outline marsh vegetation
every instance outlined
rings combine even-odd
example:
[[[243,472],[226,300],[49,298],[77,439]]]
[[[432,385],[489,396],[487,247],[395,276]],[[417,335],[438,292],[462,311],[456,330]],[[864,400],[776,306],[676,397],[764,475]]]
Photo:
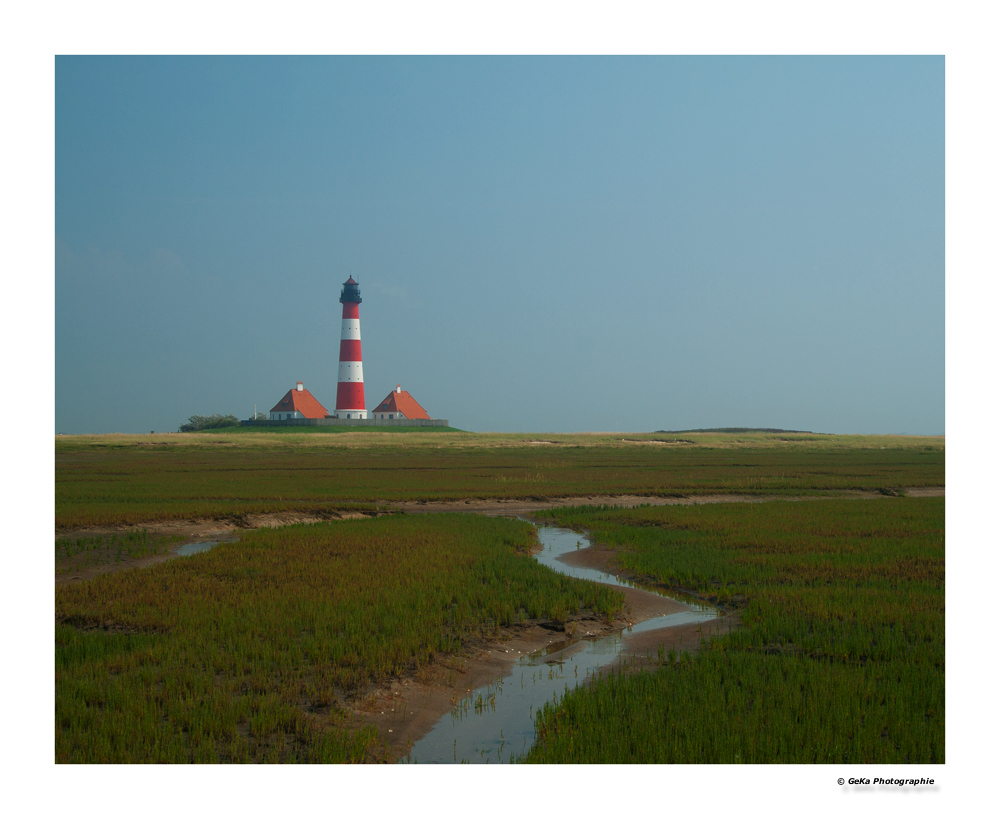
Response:
[[[253,531],[204,553],[148,568],[108,575],[56,590],[56,760],[65,762],[384,761],[388,752],[374,730],[350,724],[344,704],[363,697],[374,683],[418,671],[438,654],[455,652],[477,641],[499,638],[505,629],[536,618],[558,623],[582,608],[610,618],[622,604],[619,592],[552,573],[529,557],[534,541],[532,526],[523,522],[474,516],[434,515],[374,519]]]
[[[717,639],[696,655],[680,654],[652,674],[612,675],[571,693],[539,714],[538,743],[526,757],[533,762],[943,763],[944,759],[944,498],[888,498],[881,501],[843,501],[602,510],[558,510],[551,517],[560,524],[589,530],[597,540],[617,550],[619,564],[635,577],[667,589],[685,590],[739,610],[743,627]]]
[[[145,523],[196,518],[239,520],[250,514],[386,510],[388,502],[619,495],[668,497],[722,494],[756,499],[825,498],[791,503],[736,503],[712,506],[556,510],[552,522],[587,532],[615,552],[619,567],[647,585],[694,594],[740,614],[743,628],[711,641],[697,655],[669,654],[656,670],[614,675],[572,693],[540,713],[537,744],[526,761],[837,762],[942,762],[944,758],[944,499],[895,497],[908,487],[944,487],[944,439],[748,433],[610,435],[522,436],[356,431],[328,435],[221,430],[197,434],[73,437],[56,441],[56,528],[122,527],[110,534],[75,533],[56,542],[57,566],[124,563],[139,554],[163,552],[170,542],[141,529]],[[584,610],[610,619],[622,604],[616,592],[551,574],[530,559],[531,526],[521,522],[468,515],[394,516],[243,532],[239,540],[187,558],[56,587],[56,760],[61,761],[386,761],[389,740],[349,707],[386,680],[411,676],[434,661],[508,635],[528,621],[561,622]],[[879,500],[836,499],[857,490],[880,493]]]
[[[473,498],[538,499],[606,494],[668,496],[737,493],[756,496],[786,496],[944,485],[944,439],[829,436],[751,433],[745,435],[691,434],[694,443],[675,444],[658,443],[663,436],[553,435],[544,450],[531,443],[533,436],[420,433],[402,435],[373,431],[332,434],[229,433],[225,430],[195,435],[73,437],[56,441],[56,526],[64,528],[145,523],[180,518],[222,518],[282,512],[327,513],[337,510],[368,510],[396,501],[450,501]]]
[[[57,538],[55,542],[55,562],[57,575],[74,573],[85,569],[105,567],[130,561],[140,558],[167,554],[171,545],[182,539],[175,536],[154,535],[144,528],[140,529],[73,537]]]

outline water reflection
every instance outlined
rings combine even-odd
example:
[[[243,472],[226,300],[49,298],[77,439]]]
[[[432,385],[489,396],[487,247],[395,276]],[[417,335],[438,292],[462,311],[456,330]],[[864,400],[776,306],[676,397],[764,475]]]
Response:
[[[208,551],[222,541],[205,541],[186,544],[179,547],[176,551],[177,556],[187,556]]]
[[[509,763],[525,753],[534,741],[534,719],[536,711],[546,702],[556,702],[563,693],[581,683],[592,673],[618,659],[624,646],[623,633],[604,637],[561,640],[518,660],[509,676],[473,692],[450,714],[442,718],[432,731],[413,745],[406,761],[422,763]],[[594,569],[570,566],[558,559],[562,555],[590,544],[584,536],[570,530],[538,525],[538,535],[543,547],[536,557],[543,564],[563,574],[616,586],[632,586],[629,582]],[[702,605],[690,606],[686,610],[648,620],[627,630],[631,634],[672,626],[711,620],[718,614],[714,608]]]
[[[583,535],[568,529],[538,525],[537,529],[543,548],[536,556],[537,561],[564,575],[606,584],[612,586],[642,589],[667,597],[657,590],[644,587],[627,579],[591,568],[572,566],[564,562],[560,558],[591,545],[590,541]],[[697,609],[714,612],[714,608],[692,598],[685,598],[670,594],[669,599],[680,601]]]

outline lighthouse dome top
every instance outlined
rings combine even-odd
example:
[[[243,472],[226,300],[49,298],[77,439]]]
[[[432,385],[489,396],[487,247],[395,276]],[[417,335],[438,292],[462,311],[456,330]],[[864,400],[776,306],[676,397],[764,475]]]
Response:
[[[355,303],[360,304],[362,300],[359,289],[358,283],[351,276],[344,284],[339,301],[342,303]]]

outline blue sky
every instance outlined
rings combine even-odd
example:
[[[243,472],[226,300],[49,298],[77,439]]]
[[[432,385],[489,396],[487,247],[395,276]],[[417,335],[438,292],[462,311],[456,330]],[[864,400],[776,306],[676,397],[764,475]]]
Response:
[[[830,432],[943,434],[945,399],[945,130],[944,57],[512,57],[156,58],[56,57],[55,70],[55,432],[171,432],[193,414],[266,412],[299,379],[332,411],[336,390],[341,284],[350,274],[360,282],[366,396],[369,410],[399,382],[435,416],[475,431],[657,430],[725,426],[762,426]]]

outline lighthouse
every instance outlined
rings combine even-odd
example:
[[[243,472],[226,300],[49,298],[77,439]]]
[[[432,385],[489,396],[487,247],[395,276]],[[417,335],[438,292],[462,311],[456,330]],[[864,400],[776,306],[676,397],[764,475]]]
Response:
[[[338,379],[335,418],[358,419],[367,419],[367,412],[365,408],[359,311],[361,300],[358,283],[350,276],[345,283],[339,300],[343,305]]]

